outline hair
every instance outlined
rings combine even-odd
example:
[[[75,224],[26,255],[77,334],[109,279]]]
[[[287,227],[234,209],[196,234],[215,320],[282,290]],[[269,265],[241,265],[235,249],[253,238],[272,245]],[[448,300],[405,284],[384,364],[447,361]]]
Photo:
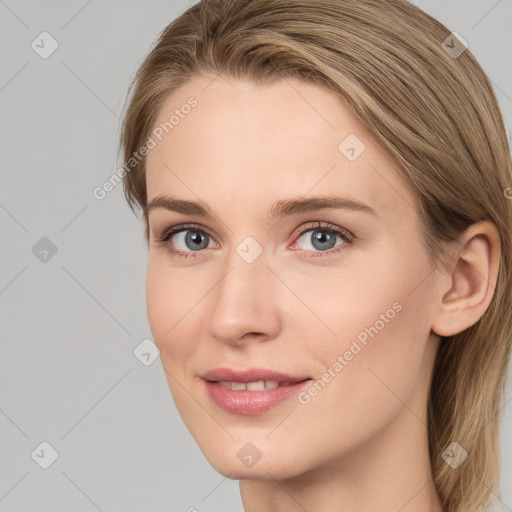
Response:
[[[511,349],[512,327],[508,314],[512,309],[512,202],[506,197],[512,183],[512,158],[502,115],[490,81],[468,48],[455,58],[443,45],[452,32],[421,9],[403,0],[201,0],[170,23],[163,31],[138,70],[130,87],[132,93],[123,121],[120,140],[126,172],[123,177],[124,194],[133,212],[135,204],[144,212],[147,240],[149,245],[145,159],[132,159],[151,134],[164,99],[193,78],[216,75],[266,84],[289,77],[310,81],[334,92],[367,127],[395,160],[398,169],[411,185],[420,202],[420,216],[426,251],[434,266],[443,261],[443,242],[456,242],[467,227],[484,219],[496,225],[500,238],[501,256],[497,280],[491,303],[479,321],[459,334],[441,338],[434,366],[427,407],[429,451],[434,483],[444,510],[458,512],[486,508],[499,485],[501,462],[499,440],[500,413]],[[442,454],[453,441],[468,451],[468,457],[456,470],[446,462]]]

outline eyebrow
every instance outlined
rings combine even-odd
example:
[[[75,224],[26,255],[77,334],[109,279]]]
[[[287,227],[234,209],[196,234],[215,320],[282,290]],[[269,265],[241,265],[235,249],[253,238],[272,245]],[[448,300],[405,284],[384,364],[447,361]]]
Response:
[[[312,212],[329,208],[336,209],[365,212],[379,218],[379,215],[372,207],[348,197],[330,196],[325,196],[321,197],[312,197],[296,199],[283,199],[275,203],[271,208],[269,212],[269,219],[272,221],[283,217],[301,213]],[[170,196],[157,196],[148,203],[144,209],[144,213],[147,217],[151,211],[161,208],[171,211],[188,215],[198,215],[202,217],[216,217],[213,211],[207,206],[199,202],[180,199]]]
[[[368,213],[380,219],[380,217],[376,210],[369,206],[352,198],[335,196],[322,196],[320,197],[314,197],[295,199],[289,199],[277,201],[271,208],[269,212],[269,219],[272,221],[286,216],[326,209],[342,209],[352,211],[360,211]],[[151,211],[161,208],[179,213],[191,215],[196,215],[204,217],[217,217],[214,213],[207,205],[194,201],[180,199],[169,196],[157,196],[148,203],[144,209],[144,212],[147,217]]]

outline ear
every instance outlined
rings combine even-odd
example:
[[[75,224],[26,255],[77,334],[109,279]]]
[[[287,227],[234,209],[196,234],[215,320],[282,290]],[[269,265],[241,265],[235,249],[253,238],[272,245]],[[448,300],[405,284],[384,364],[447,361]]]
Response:
[[[445,337],[457,334],[475,324],[483,315],[487,309],[493,297],[496,284],[501,254],[500,238],[495,225],[487,221],[483,221],[471,225],[463,234],[460,239],[459,249],[454,260],[446,272],[439,281],[437,306],[435,306],[432,327],[432,331],[440,336]]]

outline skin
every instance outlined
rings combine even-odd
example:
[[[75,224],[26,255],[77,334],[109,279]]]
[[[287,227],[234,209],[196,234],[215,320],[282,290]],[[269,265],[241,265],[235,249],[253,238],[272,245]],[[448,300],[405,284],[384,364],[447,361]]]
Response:
[[[442,510],[433,485],[427,445],[426,408],[431,372],[441,336],[454,334],[477,322],[491,301],[499,260],[499,237],[493,225],[485,222],[471,226],[461,239],[461,244],[448,247],[451,257],[447,268],[433,269],[429,263],[420,230],[417,199],[385,149],[334,94],[314,84],[289,78],[262,87],[246,81],[207,76],[192,80],[170,96],[160,110],[157,123],[164,122],[193,95],[199,104],[147,154],[147,200],[164,195],[201,202],[214,210],[216,217],[208,218],[158,208],[149,212],[150,245],[146,285],[148,318],[176,407],[210,464],[222,474],[239,481],[245,512],[311,510],[318,512],[346,511],[417,512]],[[306,405],[293,398],[259,415],[247,416],[225,412],[210,400],[199,375],[214,367],[243,368],[262,367],[318,379],[347,351],[358,334],[374,324],[397,302],[402,308]],[[327,195],[348,196],[375,208],[378,218],[362,211],[323,209],[270,221],[267,214],[276,200]],[[334,248],[322,249],[310,242],[314,227],[301,236],[295,231],[314,220],[347,229],[356,237],[352,246],[338,234]],[[179,223],[195,223],[207,233],[208,247],[197,252],[185,244],[183,231],[164,245],[156,243],[159,233]],[[357,159],[350,162],[337,146],[350,134],[355,134],[366,147]],[[264,249],[252,264],[240,257],[235,248],[249,235]],[[254,466],[246,468],[236,453],[250,441],[262,455]],[[195,254],[196,258],[173,257],[169,249]]]

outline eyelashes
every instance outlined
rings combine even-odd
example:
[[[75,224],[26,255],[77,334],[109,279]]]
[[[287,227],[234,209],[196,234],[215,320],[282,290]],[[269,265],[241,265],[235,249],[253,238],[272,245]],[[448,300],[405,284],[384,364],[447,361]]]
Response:
[[[304,224],[292,234],[294,241],[292,245],[296,245],[296,239],[300,239],[304,235],[309,232],[314,232],[318,234],[327,233],[331,237],[340,237],[344,243],[324,251],[320,250],[298,250],[303,253],[308,253],[308,257],[323,257],[333,255],[345,250],[354,244],[356,237],[349,231],[333,224],[317,221]],[[156,238],[156,246],[163,248],[174,257],[187,258],[195,259],[204,256],[206,247],[196,250],[191,250],[187,251],[175,249],[172,239],[179,233],[188,232],[196,235],[195,238],[189,238],[189,240],[197,240],[199,235],[200,243],[207,239],[214,240],[212,236],[201,226],[197,224],[179,224],[164,229]],[[318,242],[318,235],[316,239]]]

